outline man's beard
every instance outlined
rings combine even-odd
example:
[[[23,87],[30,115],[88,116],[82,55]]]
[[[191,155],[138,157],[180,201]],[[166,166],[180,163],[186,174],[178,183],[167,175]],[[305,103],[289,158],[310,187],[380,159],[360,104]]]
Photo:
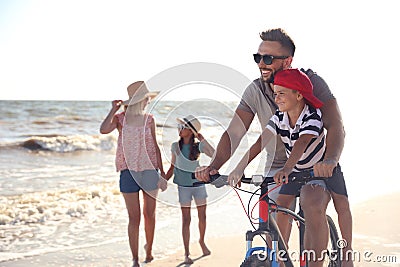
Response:
[[[274,81],[275,74],[280,71],[283,70],[283,66],[281,66],[281,67],[275,70],[276,71],[271,71],[271,73],[270,77],[265,80],[264,81],[264,82],[269,83],[273,83]]]
[[[273,83],[274,82],[274,78],[275,74],[274,72],[271,72],[271,74],[269,78],[264,81],[267,83]]]

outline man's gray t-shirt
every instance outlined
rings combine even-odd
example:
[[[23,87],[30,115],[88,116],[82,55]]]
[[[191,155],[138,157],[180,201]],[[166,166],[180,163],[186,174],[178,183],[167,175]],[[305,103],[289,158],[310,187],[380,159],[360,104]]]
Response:
[[[268,122],[278,108],[274,101],[273,92],[269,84],[262,82],[261,78],[255,80],[247,87],[242,96],[241,101],[238,106],[238,109],[249,112],[257,116],[261,124],[262,130],[267,126]],[[265,168],[265,174],[268,175],[269,171],[275,171],[283,167],[287,159],[285,152],[285,148],[280,138],[276,136],[267,144],[266,148],[267,156]],[[313,85],[313,92],[316,97],[324,103],[331,99],[334,99],[334,97],[325,81],[310,69],[305,72],[310,79]]]

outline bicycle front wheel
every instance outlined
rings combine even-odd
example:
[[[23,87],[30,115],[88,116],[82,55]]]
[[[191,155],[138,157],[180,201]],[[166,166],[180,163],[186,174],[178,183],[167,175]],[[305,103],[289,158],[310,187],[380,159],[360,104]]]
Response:
[[[271,266],[271,262],[269,261],[268,257],[261,253],[255,253],[257,254],[253,254],[244,261],[240,266],[241,267],[269,267]]]
[[[255,253],[246,258],[240,266],[241,267],[270,267],[272,266],[271,257],[271,249],[272,248],[268,247],[267,251]],[[279,251],[285,251],[287,254],[287,248],[279,231],[279,229],[274,219],[272,218],[271,217],[270,224],[270,231],[278,233],[278,247]],[[280,255],[286,257],[284,261],[283,262],[285,267],[294,267],[292,262],[290,258],[286,255]],[[266,246],[268,246],[267,243]]]

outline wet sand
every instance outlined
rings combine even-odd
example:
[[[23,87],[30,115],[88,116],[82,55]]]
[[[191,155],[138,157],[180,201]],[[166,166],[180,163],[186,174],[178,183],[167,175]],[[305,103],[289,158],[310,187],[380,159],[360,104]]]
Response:
[[[353,248],[357,256],[355,266],[400,266],[400,219],[398,207],[400,200],[400,192],[374,198],[352,206],[354,235]],[[1,267],[49,266],[131,266],[129,259],[129,249],[127,241],[120,241],[115,243],[80,249],[76,249],[60,252],[48,253],[23,259],[5,262],[0,262]],[[155,254],[155,260],[150,263],[140,265],[149,267],[188,266],[198,267],[203,266],[211,267],[230,266],[240,266],[245,252],[244,232],[224,237],[207,239],[207,244],[212,254],[203,258],[200,246],[196,243],[191,243],[191,256],[194,261],[193,265],[183,264],[183,248],[177,248],[177,252],[163,258],[158,258]],[[176,238],[182,238],[178,234]]]

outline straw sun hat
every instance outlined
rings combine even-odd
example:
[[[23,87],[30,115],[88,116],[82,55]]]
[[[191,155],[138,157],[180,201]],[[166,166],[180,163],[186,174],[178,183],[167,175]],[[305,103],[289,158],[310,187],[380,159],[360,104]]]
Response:
[[[197,118],[196,119],[193,115],[189,115],[183,118],[177,118],[178,123],[182,124],[186,126],[196,135],[197,135],[201,128],[201,124]]]
[[[148,97],[152,99],[158,95],[160,93],[155,91],[151,92],[148,89],[144,81],[138,81],[133,83],[127,87],[127,91],[129,96],[128,100],[123,101],[123,105],[133,105],[140,102]]]

